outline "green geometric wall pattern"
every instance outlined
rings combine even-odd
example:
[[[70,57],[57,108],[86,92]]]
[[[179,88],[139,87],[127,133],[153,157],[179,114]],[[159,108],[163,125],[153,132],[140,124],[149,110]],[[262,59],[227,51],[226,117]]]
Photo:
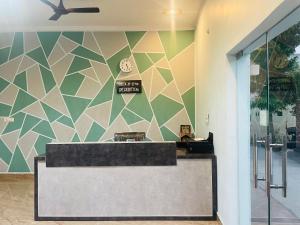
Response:
[[[172,32],[111,32],[110,35],[117,35],[121,38],[110,38],[108,34],[103,35],[99,32],[66,32],[0,33],[0,36],[11,37],[8,47],[0,42],[0,172],[33,172],[33,157],[45,153],[45,144],[53,142],[101,142],[112,141],[115,132],[132,131],[145,131],[148,140],[157,141],[168,140],[178,140],[180,124],[189,124],[195,127],[194,44],[194,30],[176,32],[176,38]],[[141,94],[118,95],[115,90],[115,82],[119,79],[135,79],[142,80],[143,90]],[[120,72],[119,61],[125,57],[129,59],[133,65],[133,71],[129,73]],[[3,117],[12,117],[14,122],[6,122]]]

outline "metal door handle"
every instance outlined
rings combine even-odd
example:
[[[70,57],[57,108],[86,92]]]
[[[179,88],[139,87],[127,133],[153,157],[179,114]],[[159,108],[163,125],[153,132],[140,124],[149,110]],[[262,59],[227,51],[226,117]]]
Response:
[[[287,169],[287,138],[285,135],[283,138],[283,144],[270,144],[271,140],[270,136],[268,134],[267,138],[266,147],[266,180],[265,184],[266,184],[267,195],[270,196],[270,190],[273,189],[282,189],[282,194],[286,199],[287,191],[287,175],[286,177]],[[271,158],[272,156],[271,151],[272,147],[280,147],[282,150],[282,184],[280,185],[276,184],[272,184],[271,177]]]
[[[253,136],[253,174],[254,184],[254,188],[257,188],[258,182],[259,181],[265,181],[265,179],[264,177],[260,178],[258,176],[258,149],[257,144],[264,144],[267,142],[264,140],[257,140],[257,136],[255,133]]]

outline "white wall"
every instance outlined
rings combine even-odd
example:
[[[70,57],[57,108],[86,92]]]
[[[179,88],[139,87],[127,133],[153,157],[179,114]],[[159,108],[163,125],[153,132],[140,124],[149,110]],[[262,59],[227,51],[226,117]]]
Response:
[[[237,65],[235,59],[226,55],[230,50],[253,30],[277,7],[284,1],[282,0],[207,0],[200,15],[197,28],[196,38],[197,46],[196,69],[196,134],[200,136],[206,136],[209,130],[215,134],[214,139],[215,150],[218,160],[218,196],[219,210],[218,214],[224,225],[248,225],[250,222],[250,169],[248,165],[247,158],[250,149],[244,147],[248,145],[249,133],[247,127],[240,126],[239,122],[245,121],[246,125],[249,125],[249,114],[246,108],[248,103],[242,101],[248,98],[248,91],[247,86],[248,78],[237,80]],[[244,58],[242,64],[247,67],[248,60]],[[237,87],[237,82],[243,82],[244,87]],[[206,115],[209,114],[209,123],[206,123]],[[237,97],[244,92],[243,98],[239,98]],[[242,144],[237,141],[243,137]],[[238,117],[239,112],[246,112]],[[239,164],[239,159],[246,161],[244,165],[241,160]],[[244,103],[242,106],[237,103]],[[243,177],[242,181],[239,177]]]

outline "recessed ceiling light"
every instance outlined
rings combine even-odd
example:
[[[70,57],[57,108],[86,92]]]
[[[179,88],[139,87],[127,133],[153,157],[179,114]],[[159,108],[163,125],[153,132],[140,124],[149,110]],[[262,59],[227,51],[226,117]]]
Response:
[[[164,9],[163,14],[168,15],[169,15],[173,16],[182,14],[182,11],[178,9],[176,10],[177,9],[173,9],[169,10],[165,10]]]

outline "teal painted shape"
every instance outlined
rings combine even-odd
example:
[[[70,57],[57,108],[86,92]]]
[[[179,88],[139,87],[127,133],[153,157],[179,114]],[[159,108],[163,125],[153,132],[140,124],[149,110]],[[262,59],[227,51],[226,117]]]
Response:
[[[56,86],[56,84],[55,80],[51,71],[42,66],[40,66],[40,70],[42,78],[45,91],[47,93],[51,90]]]
[[[43,137],[45,136],[40,135],[36,141],[35,145],[34,146],[36,151],[38,155],[45,154],[46,150],[46,144],[53,142],[51,141],[53,140],[47,137]]]
[[[182,95],[182,98],[186,109],[191,122],[194,129],[195,129],[195,87],[193,87],[190,89]]]
[[[83,112],[84,112],[91,100],[89,99],[88,99],[77,97],[63,95],[63,97],[67,107],[72,119],[74,122],[74,124]]]
[[[115,79],[117,77],[120,72],[120,68],[119,65],[121,60],[125,58],[129,58],[131,56],[131,52],[130,51],[129,46],[127,46],[121,50],[117,53],[107,60],[107,64],[108,64],[111,71]]]
[[[159,32],[159,34],[161,41],[166,53],[167,59],[169,60],[175,56],[184,49],[188,46],[194,42],[194,30],[186,30],[182,31],[176,31],[175,33],[170,31],[163,31]]]
[[[56,121],[58,122],[72,128],[74,128],[74,125],[72,121],[69,117],[62,115],[64,116],[62,116]]]
[[[79,56],[83,58],[85,58],[102,63],[105,63],[105,59],[100,55],[88,49],[81,46],[79,46],[71,52],[74,53],[72,54]]]
[[[178,103],[175,101],[163,95],[158,95],[151,103],[155,116],[159,125],[160,126],[166,122],[183,108],[183,105]]]
[[[14,36],[14,39],[12,45],[10,54],[9,59],[10,60],[15,58],[23,54],[24,52],[23,35],[23,33],[21,32],[16,32]]]
[[[26,162],[26,161],[19,147],[17,146],[15,150],[9,167],[8,172],[30,172],[30,169]]]
[[[37,101],[37,99],[33,97],[26,92],[20,89],[18,93],[12,110],[11,114],[15,114],[17,112],[23,109],[36,101]]]
[[[101,138],[105,131],[105,129],[96,123],[94,122],[91,127],[86,137],[85,142],[95,142],[99,141],[100,137]]]
[[[75,95],[77,92],[83,81],[85,77],[85,76],[79,73],[75,73],[67,76],[66,75],[61,85],[60,89],[62,94],[73,95]]]
[[[39,123],[41,119],[38,118],[30,115],[28,114],[27,114],[21,130],[20,137],[22,137],[24,135],[30,130],[37,124]]]
[[[82,45],[83,41],[84,33],[82,32],[65,32],[61,33],[64,34],[62,35],[77,43],[81,45]]]
[[[37,34],[39,38],[40,42],[47,57],[49,56],[53,49],[60,35],[60,32],[37,32]]]
[[[160,128],[162,136],[163,136],[164,141],[179,141],[179,137],[176,135],[174,133],[164,126]]]
[[[10,83],[9,82],[0,77],[0,94]]]
[[[17,75],[16,76],[13,83],[17,86],[25,91],[27,91],[27,80],[26,71],[23,72]]]
[[[164,57],[164,53],[147,53],[147,54],[153,63],[155,63]]]
[[[21,128],[25,117],[25,114],[22,112],[19,113],[13,116],[14,120],[14,122],[8,123],[4,131],[3,130],[3,134],[4,134],[17,130]]]
[[[122,95],[116,93],[116,90],[113,97],[112,107],[111,111],[110,120],[109,124],[111,125],[112,123],[121,112],[123,109],[125,105],[124,98],[123,100]]]
[[[169,69],[161,68],[157,68],[157,69],[166,82],[169,83],[173,80],[173,77],[171,71]]]
[[[129,111],[125,109],[122,111],[122,115],[125,120],[127,123],[129,125],[137,122],[143,120],[142,118]]]
[[[0,103],[0,117],[5,117],[9,116],[10,112],[12,107],[9,105],[2,103]]]
[[[56,139],[55,135],[51,127],[49,122],[45,120],[42,120],[42,121],[38,123],[38,125],[33,128],[33,131],[37,133],[48,137],[54,139]]]
[[[42,103],[42,107],[49,121],[49,122],[53,122],[54,121],[58,118],[62,116],[62,114],[53,108],[44,103]]]
[[[72,142],[81,142],[79,137],[77,133],[75,133],[72,139]]]
[[[0,65],[6,62],[7,62],[9,56],[10,50],[11,48],[9,47],[4,48],[0,49]]]
[[[125,34],[126,36],[131,49],[135,48],[134,47],[138,42],[144,35],[147,32],[143,31],[132,31],[130,32],[125,32]]]
[[[8,165],[9,165],[12,155],[12,154],[8,148],[2,140],[0,138],[0,158]]]
[[[114,88],[114,79],[111,77],[106,83],[104,86],[93,100],[89,106],[90,107],[112,100],[112,96]]]
[[[76,56],[75,56],[69,69],[67,73],[67,74],[71,74],[77,72],[91,67],[91,65],[89,61],[89,60]]]
[[[27,55],[35,61],[47,68],[49,69],[49,65],[45,55],[42,48],[40,47],[37,48],[27,53]]]
[[[152,66],[153,64],[149,58],[145,53],[133,53],[134,58],[137,66],[140,73],[142,73]]]
[[[153,115],[151,108],[151,107],[145,94],[144,88],[141,94],[136,94],[132,99],[127,106],[127,108],[141,117],[145,119],[149,122],[151,122]]]

